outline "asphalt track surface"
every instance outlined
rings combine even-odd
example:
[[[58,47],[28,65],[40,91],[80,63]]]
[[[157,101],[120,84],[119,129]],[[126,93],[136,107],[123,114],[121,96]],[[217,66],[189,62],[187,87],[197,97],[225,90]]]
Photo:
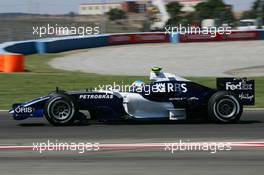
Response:
[[[77,71],[109,75],[149,75],[150,68],[154,66],[159,66],[164,68],[164,71],[176,74],[182,76],[254,76],[264,76],[264,64],[263,59],[264,51],[263,47],[264,41],[238,41],[234,42],[211,42],[189,43],[178,43],[180,44],[170,43],[142,44],[113,46],[89,49],[71,52],[65,56],[53,59],[49,64],[54,68],[72,71]]]
[[[172,153],[161,148],[100,149],[99,151],[91,151],[80,154],[75,151],[47,151],[40,154],[38,151],[30,149],[0,149],[0,175],[13,174],[19,175],[22,174],[52,174],[57,175],[64,174],[105,174],[109,175],[140,174],[190,174],[194,175],[215,174],[223,175],[228,174],[263,174],[264,168],[264,147],[240,147],[227,151],[220,151],[214,154],[204,151],[179,151]],[[54,140],[69,142],[89,142],[93,143],[98,142],[101,144],[110,143],[158,143],[179,142],[179,140],[187,141],[187,140],[200,142],[211,141],[259,141],[264,141],[264,111],[260,110],[254,111],[245,111],[239,124],[228,124],[222,125],[203,122],[199,123],[147,124],[148,123],[130,124],[126,123],[120,124],[104,124],[96,123],[88,125],[79,125],[67,127],[55,127],[50,125],[43,119],[33,119],[22,121],[13,121],[6,112],[0,112],[0,146],[24,146],[39,142],[56,141]]]

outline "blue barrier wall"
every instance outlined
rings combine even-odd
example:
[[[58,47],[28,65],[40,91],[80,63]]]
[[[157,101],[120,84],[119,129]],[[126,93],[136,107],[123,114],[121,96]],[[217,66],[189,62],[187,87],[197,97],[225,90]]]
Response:
[[[32,40],[33,41],[29,41],[13,42],[9,42],[3,45],[2,52],[18,53],[26,55],[31,54],[37,53],[37,51],[35,45],[36,41]]]
[[[108,40],[112,37],[110,36],[119,35],[117,34],[106,34],[104,35],[97,35],[81,37],[79,36],[73,36],[57,38],[53,38],[36,40],[32,40],[16,42],[9,42],[1,44],[0,45],[0,53],[18,53],[26,55],[30,54],[39,53],[54,53],[67,51],[72,50],[90,48],[103,46],[112,45]],[[175,35],[170,35],[170,42],[175,43],[181,42],[179,40],[179,34],[173,34]],[[259,38],[260,39],[264,40],[264,30],[256,30],[260,33]],[[142,34],[140,33],[126,33],[129,34]],[[147,33],[142,33],[143,35]],[[125,35],[127,34],[123,34],[121,35]]]
[[[56,38],[52,38],[20,42],[11,42],[7,44],[1,44],[0,47],[0,52],[8,52],[25,54],[25,55],[37,53],[55,53],[67,51],[71,50],[82,49],[98,47],[110,45],[114,45],[113,44],[109,42],[109,37],[117,35],[118,34],[104,34],[102,35],[96,35],[80,37],[81,36],[72,36]],[[157,43],[159,39],[155,39],[155,36],[154,39],[144,39],[147,41],[142,41],[142,43],[153,43],[151,42]],[[122,33],[122,35],[133,35],[135,34],[144,36],[147,34],[143,32],[144,33]],[[135,44],[138,42],[132,42]],[[163,43],[164,42],[163,40],[161,39]],[[151,32],[146,32],[149,33]],[[155,34],[154,32],[153,35]],[[169,42],[171,41],[166,41]]]
[[[261,31],[260,32],[260,40],[264,40],[264,30],[263,30]]]
[[[176,34],[170,34],[170,42],[173,43],[179,43],[179,34],[178,33]]]
[[[54,39],[44,40],[37,42],[36,43],[37,52],[40,53],[54,53],[67,51],[72,50],[90,48],[104,46],[108,45],[107,44],[107,40],[108,36],[106,35],[100,35],[100,36],[80,37],[74,37],[62,39]]]

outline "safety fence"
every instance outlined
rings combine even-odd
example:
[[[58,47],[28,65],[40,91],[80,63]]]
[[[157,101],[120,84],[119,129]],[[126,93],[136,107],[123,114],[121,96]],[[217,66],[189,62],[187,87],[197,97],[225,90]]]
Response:
[[[154,43],[167,43],[171,42],[173,43],[196,42],[221,41],[230,41],[253,40],[264,40],[264,30],[256,30],[252,31],[232,31],[232,34],[220,35],[218,32],[214,38],[211,34],[166,34],[163,32],[132,33],[109,34],[86,36],[73,36],[57,38],[42,39],[36,40],[32,40],[16,42],[7,42],[0,45],[0,71],[7,72],[19,72],[24,70],[24,55],[35,54],[51,53],[55,53],[73,50],[90,48],[106,46],[126,44]]]
[[[180,35],[179,38],[179,42],[200,42],[217,41],[233,41],[252,40],[257,40],[261,39],[261,35],[263,40],[263,33],[264,31],[233,31],[229,34],[222,34],[216,33],[212,38],[212,34],[188,34]]]

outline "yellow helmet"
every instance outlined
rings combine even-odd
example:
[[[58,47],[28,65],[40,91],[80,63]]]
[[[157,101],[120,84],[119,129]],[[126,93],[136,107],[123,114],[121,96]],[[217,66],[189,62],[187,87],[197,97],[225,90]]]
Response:
[[[160,67],[159,67],[154,66],[154,68],[153,66],[151,70],[153,71],[151,72],[158,73],[163,69]]]

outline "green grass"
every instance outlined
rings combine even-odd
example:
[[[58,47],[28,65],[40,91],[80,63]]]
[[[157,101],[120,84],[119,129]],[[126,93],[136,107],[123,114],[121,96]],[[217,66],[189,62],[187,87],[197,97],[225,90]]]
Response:
[[[134,80],[139,79],[146,81],[149,79],[145,76],[112,76],[106,75],[90,74],[78,72],[72,72],[54,69],[49,66],[48,63],[52,58],[64,55],[66,53],[61,53],[59,54],[54,54],[32,55],[26,57],[26,68],[27,72],[21,73],[0,73],[0,109],[9,109],[12,104],[14,103],[27,101],[40,96],[45,95],[49,92],[55,89],[55,87],[59,87],[64,90],[85,90],[83,89],[98,87],[98,85],[113,84],[113,82],[120,84],[131,84]],[[255,107],[264,107],[264,77],[253,78],[256,80],[256,94],[257,98]],[[192,80],[210,87],[215,87],[215,77],[186,77]]]

